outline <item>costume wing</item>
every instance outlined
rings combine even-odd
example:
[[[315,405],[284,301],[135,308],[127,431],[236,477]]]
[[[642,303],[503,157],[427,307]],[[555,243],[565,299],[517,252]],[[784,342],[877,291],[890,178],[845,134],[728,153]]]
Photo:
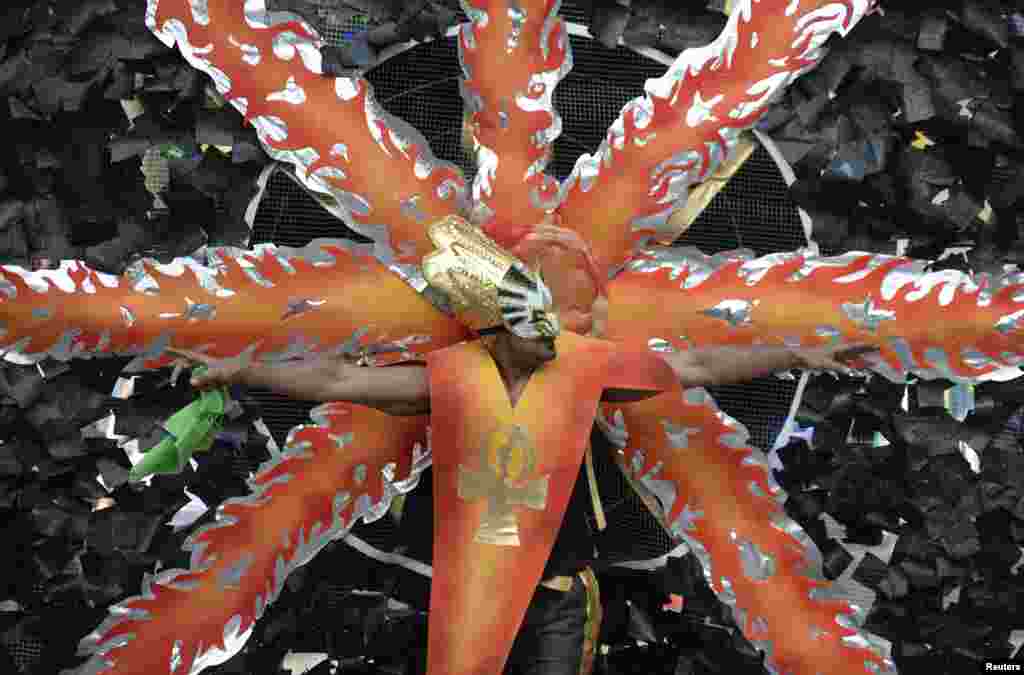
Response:
[[[644,339],[656,349],[683,348],[687,341],[694,346],[772,344],[811,346],[836,342],[876,344],[880,353],[864,357],[875,371],[894,381],[902,381],[907,372],[926,379],[947,378],[953,381],[976,382],[985,376],[1024,363],[1024,273],[970,276],[956,270],[926,272],[928,262],[896,256],[852,251],[836,257],[819,257],[806,250],[755,257],[746,249],[707,256],[695,248],[653,247],[645,249],[608,286],[609,312],[607,335],[609,339]]]
[[[314,425],[298,426],[290,432],[283,452],[264,463],[249,481],[251,495],[225,501],[217,510],[216,521],[197,529],[183,547],[191,553],[190,570],[169,569],[144,579],[142,593],[111,607],[109,617],[80,643],[80,653],[93,655],[77,672],[125,675],[195,673],[229,659],[241,649],[268,605],[279,596],[288,573],[312,559],[326,544],[345,535],[360,517],[368,523],[385,514],[394,496],[412,490],[430,461],[426,443],[428,417],[392,417],[367,408],[332,402],[310,412]]]
[[[226,247],[212,252],[208,268],[189,258],[179,258],[165,266],[144,258],[119,277],[98,272],[78,261],[64,261],[58,270],[29,271],[17,266],[0,266],[0,315],[5,331],[0,340],[0,347],[39,360],[49,357],[64,360],[101,354],[138,355],[125,371],[168,365],[164,350],[170,346],[202,350],[216,357],[232,357],[247,353],[268,360],[295,358],[310,352],[327,353],[356,352],[365,347],[379,352],[374,361],[382,364],[410,358],[464,339],[466,328],[443,313],[360,246],[345,241],[319,239],[300,249],[259,244],[254,252]]]
[[[896,672],[875,637],[860,629],[867,610],[844,602],[822,576],[820,553],[804,532],[783,510],[784,493],[771,480],[765,454],[747,444],[747,433],[743,426],[720,411],[703,388],[693,388],[626,405],[604,405],[602,426],[620,450],[625,472],[658,496],[664,510],[661,520],[672,536],[686,541],[701,561],[708,582],[721,601],[731,607],[738,625],[754,646],[765,651],[770,672],[808,674],[826,671],[832,675],[861,675]]]
[[[212,78],[219,92],[255,127],[264,146],[272,158],[294,165],[296,174],[308,188],[331,198],[324,204],[361,234],[376,240],[380,259],[415,265],[432,247],[425,231],[429,223],[467,209],[465,180],[457,166],[437,160],[424,137],[411,126],[383,110],[375,100],[370,84],[362,77],[331,77],[323,75],[320,40],[314,29],[294,13],[268,10],[266,0],[148,0],[147,27],[170,48],[177,44],[186,61]]]
[[[609,313],[606,335],[615,340],[646,340],[651,349],[669,350],[701,345],[775,343],[812,346],[834,340],[871,343],[882,347],[873,369],[895,381],[909,373],[969,381],[1021,362],[1022,336],[1018,323],[1024,314],[1024,275],[979,276],[974,280],[958,271],[925,272],[926,261],[859,252],[824,259],[803,251],[754,258],[749,251],[732,251],[708,256],[693,248],[649,247],[608,284]],[[666,394],[639,403],[605,408],[610,433],[622,449],[624,469],[662,499],[665,527],[688,542],[702,560],[708,580],[722,601],[732,606],[747,638],[766,651],[778,672],[817,673],[826,662],[830,673],[865,673],[892,668],[874,637],[859,629],[866,609],[851,607],[820,577],[820,553],[799,526],[786,516],[780,504],[786,497],[769,477],[765,454],[748,446],[744,428],[719,410],[703,388],[691,388],[680,397]]]
[[[703,47],[684,50],[662,77],[648,80],[645,95],[627,104],[595,155],[582,155],[562,187],[563,197],[559,211],[567,227],[577,230],[591,245],[603,272],[617,270],[645,240],[672,241],[682,232],[668,217],[685,203],[689,186],[703,181],[736,152],[741,132],[753,126],[787,86],[816,65],[824,55],[823,44],[833,33],[848,34],[874,3],[870,0],[736,0],[725,28],[715,41]]]
[[[566,24],[558,15],[558,2],[554,0],[519,0],[512,6],[504,0],[463,0],[463,6],[471,20],[461,26],[458,46],[464,77],[461,88],[471,127],[478,170],[473,185],[474,218],[499,244],[507,245],[523,234],[522,228],[539,222],[559,204],[559,182],[544,172],[552,144],[561,133],[562,122],[552,103],[556,85],[571,70],[573,63]]]

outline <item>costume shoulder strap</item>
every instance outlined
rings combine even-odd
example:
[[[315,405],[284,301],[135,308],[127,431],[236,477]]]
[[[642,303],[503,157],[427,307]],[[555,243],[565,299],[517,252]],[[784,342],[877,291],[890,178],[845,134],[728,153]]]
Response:
[[[640,342],[617,342],[565,333],[565,345],[560,341],[559,350],[590,358],[601,358],[605,360],[605,380],[602,384],[605,389],[625,389],[647,391],[669,391],[679,386],[678,379],[672,369],[663,358]]]

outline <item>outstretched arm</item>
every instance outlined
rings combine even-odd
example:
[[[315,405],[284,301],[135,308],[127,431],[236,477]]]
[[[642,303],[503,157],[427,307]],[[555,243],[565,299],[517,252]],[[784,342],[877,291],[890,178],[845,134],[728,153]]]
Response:
[[[748,381],[773,373],[802,367],[802,360],[797,350],[779,346],[731,347],[718,347],[698,348],[682,351],[661,354],[678,376],[684,388],[739,383]]]
[[[847,371],[852,368],[863,366],[859,358],[865,354],[877,352],[878,348],[872,345],[833,345],[821,347],[793,348],[778,346],[759,345],[750,347],[712,347],[660,354],[673,369],[684,388],[690,387],[742,383],[777,372],[795,369]]]
[[[193,375],[191,384],[199,389],[236,384],[262,388],[300,400],[323,402],[346,402],[375,408],[389,414],[404,416],[429,414],[429,385],[425,366],[416,365],[400,365],[384,367],[361,367],[341,358],[323,357],[282,364],[266,364],[240,358],[216,359],[189,350],[169,349],[171,353],[181,356],[190,361],[207,365],[206,373]]]
[[[687,388],[742,383],[777,372],[794,369],[846,371],[859,366],[858,357],[878,351],[877,347],[869,345],[835,345],[822,347],[792,349],[779,346],[725,347],[709,347],[659,354],[670,366],[678,378],[682,387]],[[649,398],[659,392],[618,389],[606,389],[601,400],[606,403],[629,403]]]
[[[407,364],[379,367],[363,367],[334,359],[333,375],[326,386],[326,401],[346,401],[375,408],[393,416],[411,416],[426,415],[430,414],[429,381],[426,366]]]

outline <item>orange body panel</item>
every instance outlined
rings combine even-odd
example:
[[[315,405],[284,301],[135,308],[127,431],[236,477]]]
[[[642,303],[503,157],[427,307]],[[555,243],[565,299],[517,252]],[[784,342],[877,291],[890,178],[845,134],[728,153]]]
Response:
[[[492,675],[500,673],[548,557],[575,482],[603,388],[609,385],[658,390],[675,382],[670,370],[660,357],[645,351],[617,355],[615,344],[565,333],[557,340],[558,358],[535,371],[514,410],[494,360],[479,341],[463,343],[429,355],[435,512],[434,568],[429,628],[428,671],[434,675]],[[498,436],[507,439],[510,427],[520,427],[532,451],[516,446],[518,454],[501,475],[520,487],[546,482],[546,502],[542,508],[512,507],[518,531],[519,545],[498,545],[474,540],[490,508],[487,499],[462,498],[464,472],[488,473],[494,468],[483,464],[482,448]],[[499,450],[488,445],[486,457]]]

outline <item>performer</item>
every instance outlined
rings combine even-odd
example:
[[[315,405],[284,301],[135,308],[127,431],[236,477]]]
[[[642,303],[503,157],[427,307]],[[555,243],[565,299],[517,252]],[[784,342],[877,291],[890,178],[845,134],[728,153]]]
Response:
[[[169,346],[273,362],[312,352],[327,356],[363,348],[371,366],[421,360],[416,366],[372,369],[304,363],[323,385],[305,393],[297,378],[280,378],[280,390],[323,401],[250,478],[251,494],[221,503],[215,520],[188,537],[189,566],[144,577],[140,594],[122,600],[80,644],[84,673],[197,673],[238,653],[291,572],[358,523],[383,517],[395,497],[411,490],[432,463],[435,505],[429,671],[446,675],[491,675],[502,671],[550,558],[598,411],[632,478],[662,497],[669,534],[689,543],[710,585],[749,640],[766,654],[766,667],[783,672],[852,675],[894,671],[883,643],[862,628],[864,612],[821,578],[818,550],[780,505],[786,495],[771,479],[766,457],[700,387],[686,388],[717,368],[732,382],[799,363],[788,349],[763,348],[757,372],[752,353],[717,351],[716,356],[666,355],[706,345],[814,345],[869,341],[882,349],[871,369],[895,380],[907,372],[975,378],[1021,360],[1019,280],[1006,277],[975,283],[925,271],[924,262],[855,252],[831,260],[803,250],[754,259],[744,250],[707,256],[695,249],[670,247],[684,224],[673,219],[691,186],[709,178],[787,85],[818,63],[830,34],[847,35],[873,3],[869,0],[739,0],[718,40],[683,53],[624,108],[595,155],[583,155],[562,184],[544,171],[544,158],[562,127],[552,102],[556,85],[571,69],[570,37],[555,0],[520,0],[514,13],[500,0],[467,0],[459,47],[478,170],[471,185],[454,165],[437,159],[420,133],[382,108],[365,77],[324,77],[319,36],[308,23],[261,0],[148,0],[146,26],[216,84],[216,90],[256,128],[264,147],[372,246],[320,239],[297,251],[260,243],[254,251],[210,249],[207,265],[180,260],[168,269],[143,261],[122,278],[110,278],[75,262],[50,275],[2,268],[4,347],[31,357],[135,354],[131,370],[164,367]],[[596,304],[585,288],[576,293],[573,266],[541,260],[561,323],[555,336],[533,271],[537,261],[517,248],[544,214],[556,214],[591,247],[607,301],[606,340],[597,339],[578,314]],[[500,325],[516,337],[531,339],[530,354],[553,347],[558,357],[518,372],[498,354],[511,338],[473,333]],[[427,226],[455,213],[468,218],[527,267],[477,245],[478,234],[429,236]],[[454,312],[443,312],[429,283],[449,296]],[[673,391],[630,403],[610,401],[664,390]],[[672,367],[690,364],[688,379]]]
[[[486,664],[456,672],[500,672],[535,675],[571,675],[590,672],[600,624],[599,592],[592,568],[594,545],[586,518],[589,483],[597,522],[602,520],[589,456],[582,462],[594,425],[597,400],[620,403],[642,400],[678,385],[684,388],[741,382],[774,372],[796,368],[845,369],[876,347],[863,345],[794,349],[779,347],[691,350],[667,354],[561,331],[559,317],[542,275],[494,244],[481,230],[456,216],[432,224],[428,233],[438,250],[424,258],[425,277],[450,303],[455,314],[481,337],[428,354],[425,364],[403,364],[391,367],[364,367],[346,359],[327,359],[295,365],[248,364],[239,358],[220,362],[184,349],[171,352],[209,367],[191,381],[199,390],[237,383],[264,388],[305,400],[347,402],[369,406],[395,416],[431,415],[435,489],[435,569],[461,573],[434,576],[429,659],[432,665],[477,658],[502,660],[492,671]],[[496,617],[487,635],[497,644],[505,631],[510,638],[522,624],[509,653],[496,649],[450,651],[438,614],[460,600],[460,592],[438,588],[438,581],[460,584],[467,576],[508,567],[516,562],[522,578],[529,578],[532,564],[541,583],[526,586],[533,598],[523,598],[520,616]],[[541,514],[528,526],[525,522],[531,513]],[[517,585],[515,578],[499,582]]]

